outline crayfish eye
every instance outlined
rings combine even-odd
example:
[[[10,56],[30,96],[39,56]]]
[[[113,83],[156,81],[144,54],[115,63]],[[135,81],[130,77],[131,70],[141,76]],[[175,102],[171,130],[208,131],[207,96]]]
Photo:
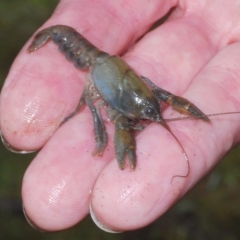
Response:
[[[147,107],[145,113],[147,116],[152,116],[155,112],[153,108],[149,107]]]

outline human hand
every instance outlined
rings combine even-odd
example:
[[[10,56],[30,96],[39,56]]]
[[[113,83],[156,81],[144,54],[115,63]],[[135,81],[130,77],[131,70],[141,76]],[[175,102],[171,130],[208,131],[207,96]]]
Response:
[[[137,136],[137,169],[132,172],[127,168],[123,171],[119,170],[114,154],[113,139],[113,125],[107,124],[109,141],[102,158],[91,156],[95,144],[91,112],[86,108],[70,121],[58,128],[59,124],[63,118],[73,111],[83,90],[86,73],[79,71],[60,54],[51,42],[35,53],[30,55],[26,51],[29,41],[22,50],[13,65],[2,90],[1,99],[1,130],[7,142],[15,148],[29,151],[42,148],[27,170],[24,177],[22,194],[24,206],[29,219],[38,227],[47,231],[54,231],[70,227],[82,220],[88,213],[90,204],[98,220],[108,229],[119,231],[135,229],[149,224],[161,215],[215,165],[228,150],[239,141],[239,115],[220,116],[213,118],[211,124],[198,120],[177,121],[168,124],[185,149],[190,162],[190,171],[187,177],[172,177],[176,175],[185,175],[189,169],[179,146],[173,137],[160,124],[152,123]],[[157,85],[175,94],[184,96],[206,113],[239,111],[239,64],[240,56],[239,41],[240,31],[238,27],[240,23],[238,3],[226,1],[187,1],[177,4],[172,1],[156,1],[152,3],[145,1],[118,2],[114,4],[106,1],[67,1],[63,0],[59,5],[52,17],[44,24],[43,28],[53,25],[62,24],[71,26],[102,50],[112,54],[120,54],[144,34],[155,21],[167,13],[172,7],[176,6],[167,22],[145,36],[122,57],[141,75],[148,77]],[[178,114],[167,108],[163,118],[170,118]]]

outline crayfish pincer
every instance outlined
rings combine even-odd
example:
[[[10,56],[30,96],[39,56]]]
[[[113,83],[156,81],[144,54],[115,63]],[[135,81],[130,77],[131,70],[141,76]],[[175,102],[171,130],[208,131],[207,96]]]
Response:
[[[108,106],[108,112],[110,120],[115,124],[115,136],[114,140],[116,156],[120,169],[124,168],[126,158],[130,159],[129,160],[132,171],[136,165],[136,155],[135,150],[136,146],[135,139],[132,133],[138,128],[139,120],[149,120],[160,123],[168,129],[167,125],[161,115],[161,109],[159,101],[163,101],[171,106],[176,110],[182,113],[189,114],[197,118],[203,119],[205,121],[209,121],[208,117],[193,104],[186,99],[177,96],[158,87],[145,77],[139,76],[127,63],[117,56],[112,56],[100,50],[94,46],[73,28],[62,25],[56,25],[44,29],[37,34],[28,49],[29,52],[33,52],[44,45],[50,39],[59,46],[59,50],[64,54],[68,60],[72,62],[76,68],[83,70],[89,68],[89,75],[86,81],[85,87],[76,110],[62,121],[64,122],[75,116],[85,103],[90,108],[93,118],[96,143],[96,148],[93,154],[101,155],[107,143],[107,135],[100,111],[101,106]],[[93,104],[98,101],[96,106]]]

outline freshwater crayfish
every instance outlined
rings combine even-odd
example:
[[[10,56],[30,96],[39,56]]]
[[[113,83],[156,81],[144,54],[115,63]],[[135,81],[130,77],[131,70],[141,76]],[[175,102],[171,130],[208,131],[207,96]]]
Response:
[[[126,157],[128,158],[132,171],[136,166],[136,155],[135,150],[136,146],[135,139],[131,132],[139,128],[138,124],[139,120],[150,120],[159,123],[170,131],[165,121],[161,115],[161,106],[158,101],[163,101],[181,113],[187,114],[205,121],[209,121],[208,117],[193,104],[186,99],[175,95],[160,88],[153,84],[148,78],[139,76],[127,63],[117,56],[112,56],[100,50],[94,46],[74,29],[70,27],[62,25],[56,25],[44,29],[38,33],[28,49],[30,53],[35,51],[46,43],[50,39],[59,46],[59,50],[64,53],[66,57],[69,61],[73,62],[75,67],[82,70],[89,69],[89,73],[86,84],[78,105],[75,111],[63,120],[63,123],[75,116],[84,104],[86,103],[91,111],[94,122],[94,128],[96,143],[96,148],[92,155],[101,155],[107,143],[108,138],[100,112],[100,107],[104,105],[108,106],[108,113],[109,119],[115,124],[115,132],[114,143],[116,156],[120,169],[124,169]],[[100,103],[95,106],[94,103],[100,99]],[[183,149],[177,138],[173,135],[180,145]]]

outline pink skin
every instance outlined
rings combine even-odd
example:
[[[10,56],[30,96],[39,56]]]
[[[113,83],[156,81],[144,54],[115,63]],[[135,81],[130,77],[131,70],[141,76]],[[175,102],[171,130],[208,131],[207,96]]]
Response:
[[[119,169],[115,159],[113,143],[113,124],[106,123],[109,136],[109,142],[102,158],[90,155],[94,149],[94,139],[92,118],[88,107],[70,121],[58,128],[60,121],[74,109],[83,90],[85,73],[78,70],[62,56],[52,42],[30,55],[26,50],[32,38],[24,47],[14,62],[1,93],[0,108],[2,133],[9,144],[15,148],[29,151],[42,148],[36,158],[32,161],[25,174],[23,181],[22,195],[26,213],[34,225],[46,231],[54,231],[71,227],[83,219],[89,212],[89,203],[98,220],[108,229],[122,231],[140,228],[149,224],[159,217],[190,189],[221,159],[228,150],[239,142],[240,122],[240,115],[224,115],[211,118],[212,123],[206,123],[200,120],[191,120],[170,122],[169,126],[181,143],[189,158],[190,172],[187,177],[172,177],[176,175],[185,175],[188,170],[186,160],[176,140],[160,124],[152,123],[137,136],[137,166],[135,171],[131,172],[128,165],[123,172]],[[240,27],[240,6],[238,1],[231,0],[159,1],[136,0],[128,1],[74,1],[62,0],[52,16],[41,29],[52,25],[63,24],[73,27],[99,48],[112,54],[121,54],[150,28],[151,24],[168,12],[170,8],[176,7],[168,21],[145,36],[128,51],[123,57],[136,71],[152,80],[155,84],[176,94],[187,98],[207,114],[240,110]],[[168,107],[163,115],[165,119],[180,115]]]

